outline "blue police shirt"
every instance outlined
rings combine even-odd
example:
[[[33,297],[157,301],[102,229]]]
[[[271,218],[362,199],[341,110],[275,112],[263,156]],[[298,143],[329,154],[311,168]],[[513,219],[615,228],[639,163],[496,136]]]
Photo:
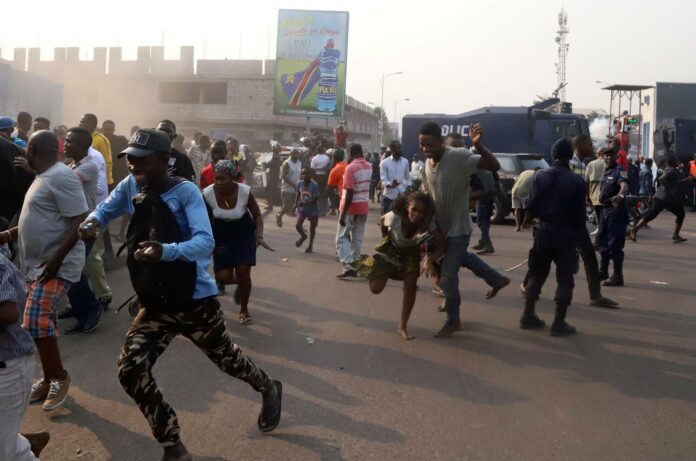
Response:
[[[577,230],[584,230],[586,221],[585,210],[585,184],[583,179],[578,175],[572,172],[566,164],[556,160],[551,166],[537,171],[533,177],[529,196],[528,209],[543,222],[565,225]]]
[[[612,205],[612,198],[621,192],[621,182],[628,182],[628,174],[621,166],[617,165],[615,167],[606,170],[600,188],[600,203],[603,205]],[[624,199],[619,207],[626,207],[625,201]]]
[[[166,203],[173,213],[179,225],[183,241],[179,243],[163,244],[162,261],[171,261],[178,260],[195,262],[197,266],[197,276],[194,299],[199,299],[217,295],[218,291],[215,281],[208,273],[208,269],[212,262],[212,253],[215,243],[212,233],[209,217],[199,188],[191,182],[185,181],[176,185],[161,195],[162,200]],[[120,182],[105,201],[98,205],[88,218],[95,218],[103,228],[111,220],[126,213],[132,215],[134,211],[132,200],[134,196],[140,192],[133,176],[129,176]]]

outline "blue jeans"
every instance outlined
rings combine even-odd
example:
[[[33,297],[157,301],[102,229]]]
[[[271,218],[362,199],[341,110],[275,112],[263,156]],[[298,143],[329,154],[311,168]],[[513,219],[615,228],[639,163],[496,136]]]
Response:
[[[101,307],[96,297],[91,288],[85,272],[83,270],[80,279],[77,283],[73,284],[67,294],[74,316],[80,324],[84,324],[91,315],[96,315]],[[85,243],[85,258],[89,255],[94,244],[94,240]]]
[[[481,232],[481,237],[484,242],[488,242],[490,240],[489,233],[491,221],[491,217],[493,212],[494,204],[493,200],[488,199],[486,200],[478,200],[476,206],[476,211],[477,225]]]
[[[447,323],[460,322],[460,312],[461,296],[459,290],[459,279],[458,274],[460,267],[468,268],[478,277],[483,278],[490,287],[500,287],[507,279],[489,266],[481,258],[468,251],[470,235],[459,236],[447,238],[447,248],[442,262],[441,287],[445,294],[445,306],[447,314]]]
[[[386,196],[382,195],[381,204],[381,214],[384,215],[390,211],[393,200],[386,197]]]

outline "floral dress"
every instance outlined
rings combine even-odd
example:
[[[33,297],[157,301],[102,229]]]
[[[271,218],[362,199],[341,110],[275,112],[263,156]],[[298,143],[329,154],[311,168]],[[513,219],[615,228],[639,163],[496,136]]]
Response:
[[[401,281],[409,274],[418,274],[420,270],[421,253],[420,246],[414,237],[408,238],[404,236],[402,226],[402,217],[392,211],[384,215],[383,220],[388,232],[375,249],[377,253],[372,256],[367,256],[352,264],[360,276],[371,280],[387,276],[389,279]],[[430,226],[429,231],[435,231],[435,222],[433,221]]]

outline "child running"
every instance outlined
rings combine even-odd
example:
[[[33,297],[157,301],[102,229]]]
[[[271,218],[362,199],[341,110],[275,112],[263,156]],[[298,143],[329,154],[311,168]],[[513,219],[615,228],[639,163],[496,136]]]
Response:
[[[414,192],[407,196],[401,194],[394,200],[392,210],[381,217],[380,225],[383,237],[376,249],[377,253],[353,264],[359,275],[368,279],[372,293],[379,294],[383,291],[389,279],[404,281],[404,293],[400,323],[398,327],[398,334],[402,339],[409,340],[416,338],[408,333],[407,324],[416,299],[417,281],[422,269],[428,276],[434,273],[433,262],[438,260],[444,253],[445,246],[443,234],[437,229],[433,217],[433,202],[429,196],[421,192]],[[421,259],[421,245],[425,250],[425,256]]]
[[[301,175],[301,180],[298,184],[295,205],[298,211],[297,218],[296,229],[300,236],[296,243],[296,247],[300,248],[307,238],[303,225],[305,220],[308,220],[310,225],[309,244],[304,253],[312,253],[314,241],[320,213],[318,202],[320,194],[318,184],[313,180],[314,172],[313,168],[303,168]]]

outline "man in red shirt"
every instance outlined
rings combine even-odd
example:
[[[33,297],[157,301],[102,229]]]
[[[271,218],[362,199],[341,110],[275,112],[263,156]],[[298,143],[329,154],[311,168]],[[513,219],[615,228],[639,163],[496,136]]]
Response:
[[[346,125],[345,121],[341,120],[337,126],[333,130],[334,137],[335,139],[335,143],[336,147],[344,149],[346,148],[346,143],[348,135],[348,131],[345,125]]]
[[[337,231],[336,242],[338,257],[344,271],[336,277],[343,278],[358,276],[356,270],[352,267],[352,263],[359,259],[361,254],[361,249],[369,207],[369,191],[372,173],[372,166],[364,159],[361,144],[352,144],[349,149],[349,163],[345,170],[343,182],[343,192],[340,206],[339,225]]]
[[[617,151],[617,158],[616,160],[618,165],[622,167],[624,171],[628,171],[628,157],[627,153],[630,148],[630,144],[626,143],[625,147],[621,145],[621,141],[617,138],[614,138],[614,146]]]
[[[211,156],[212,160],[211,163],[203,168],[200,173],[200,188],[204,189],[215,182],[214,166],[218,162],[225,159],[227,154],[225,141],[219,140],[215,141],[211,149]]]
[[[335,216],[343,190],[343,177],[348,163],[344,161],[345,153],[343,149],[333,149],[333,163],[334,165],[329,174],[327,184],[331,206],[330,216]]]

